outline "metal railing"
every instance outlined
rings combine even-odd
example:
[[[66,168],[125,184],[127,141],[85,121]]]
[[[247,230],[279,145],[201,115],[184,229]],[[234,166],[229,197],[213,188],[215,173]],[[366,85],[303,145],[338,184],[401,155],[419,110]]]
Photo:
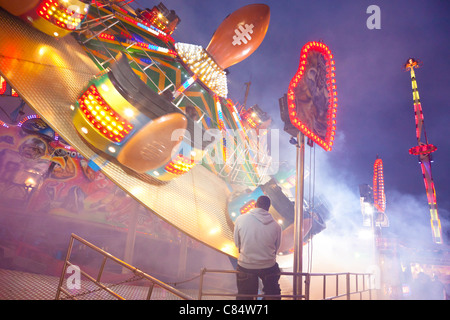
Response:
[[[56,294],[56,300],[63,299],[72,299],[77,300],[78,297],[98,291],[104,292],[118,300],[125,300],[125,298],[113,290],[114,287],[124,283],[140,280],[144,280],[147,286],[146,300],[151,300],[155,286],[179,299],[186,300],[193,300],[194,298],[155,278],[134,267],[76,235],[72,234],[60,278]],[[233,299],[237,297],[252,299],[258,298],[273,299],[309,300],[318,299],[328,300],[341,299],[350,299],[355,298],[373,300],[372,290],[374,290],[373,281],[374,274],[366,273],[352,273],[348,272],[336,273],[305,273],[299,274],[291,272],[280,272],[281,277],[301,277],[300,281],[304,281],[304,291],[299,294],[288,293],[277,295],[267,295],[263,294],[251,295],[238,294],[230,290],[218,289],[214,291],[205,291],[206,274],[235,274],[239,272],[235,270],[223,270],[203,268],[200,273],[195,279],[199,278],[198,301],[208,297],[215,297],[221,299]],[[75,241],[99,254],[103,258],[96,276],[91,275],[77,267],[71,260],[72,253]],[[80,273],[88,282],[93,284],[96,289],[84,292],[72,291],[64,287],[67,271],[70,266],[76,267]],[[106,263],[109,260],[126,270],[131,271],[132,277],[124,281],[110,285],[106,284],[102,280]],[[65,296],[61,298],[62,292]],[[310,293],[314,291],[314,296]]]
[[[105,265],[108,259],[117,264],[126,270],[127,269],[131,271],[134,279],[136,279],[148,281],[149,285],[146,297],[150,301],[155,286],[162,289],[180,299],[185,300],[192,300],[193,298],[157,279],[132,266],[90,243],[82,238],[72,233],[67,253],[56,294],[56,300],[61,299],[61,293],[64,293],[68,299],[69,298],[76,300],[78,295],[73,294],[63,286],[68,266],[78,267],[70,261],[71,256],[74,243],[75,240],[80,242],[83,245],[93,250],[103,256],[103,260],[100,267],[96,278],[90,275],[85,270],[78,269],[81,274],[90,282],[97,286],[98,290],[102,290],[118,300],[125,300],[125,298],[112,290],[111,287],[104,284],[101,279],[105,268]]]
[[[314,299],[331,300],[343,298],[349,300],[358,295],[361,301],[367,295],[366,299],[371,300],[373,299],[372,291],[375,290],[372,284],[373,274],[369,273],[306,273],[298,274],[291,272],[280,272],[280,276],[290,276],[288,277],[300,276],[302,282],[304,278],[304,286],[305,290],[300,294],[296,294],[266,295],[262,294],[252,295],[246,295],[234,293],[212,292],[213,291],[205,292],[203,288],[205,281],[205,275],[208,273],[235,274],[239,272],[234,270],[227,270],[207,269],[205,268],[201,270],[200,281],[198,296],[198,300],[202,300],[206,296],[210,296],[226,298],[239,297],[252,299],[256,298],[275,299],[292,299],[297,300],[302,299],[307,300],[311,300],[312,279],[318,279],[322,281],[322,296]],[[334,289],[330,291],[328,284],[330,284],[329,278],[332,278]],[[344,285],[339,284],[344,280]],[[333,294],[328,292],[333,291]]]

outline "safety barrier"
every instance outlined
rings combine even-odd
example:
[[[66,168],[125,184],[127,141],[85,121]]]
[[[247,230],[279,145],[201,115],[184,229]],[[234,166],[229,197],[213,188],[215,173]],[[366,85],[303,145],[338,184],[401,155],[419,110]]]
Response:
[[[151,299],[155,286],[162,289],[180,299],[185,300],[192,300],[192,297],[189,296],[178,290],[155,278],[132,266],[90,243],[82,238],[72,233],[67,253],[56,294],[56,300],[61,299],[61,293],[64,293],[66,298],[77,300],[77,297],[91,293],[95,290],[74,294],[64,287],[64,281],[69,266],[78,267],[70,261],[71,256],[74,243],[75,240],[103,256],[103,260],[100,267],[96,279],[85,271],[78,268],[77,270],[91,283],[98,287],[97,289],[107,293],[117,300],[124,300],[126,299],[111,289],[113,287],[106,285],[101,281],[105,266],[108,259],[122,267],[131,271],[133,275],[133,281],[138,279],[148,281],[147,300]],[[131,282],[129,279],[123,282]]]
[[[376,289],[372,285],[374,275],[369,273],[303,273],[299,274],[291,272],[281,272],[279,276],[290,276],[288,277],[300,276],[302,282],[304,278],[305,290],[300,294],[296,294],[266,295],[262,294],[254,295],[239,295],[235,293],[211,292],[207,292],[203,291],[206,273],[236,274],[239,271],[231,270],[226,270],[206,269],[201,270],[199,293],[198,294],[198,300],[202,300],[206,296],[223,297],[221,298],[239,297],[253,299],[253,298],[278,299],[311,300],[312,279],[314,278],[322,280],[322,297],[315,299],[332,300],[343,298],[349,300],[358,295],[360,300],[367,299],[372,301],[372,291]],[[327,295],[329,282],[330,277],[333,279],[334,291],[333,295]],[[343,292],[341,293],[342,285],[339,284],[343,281],[345,282]]]
[[[172,295],[177,299],[188,300],[194,300],[192,297],[134,267],[76,235],[72,234],[59,282],[55,299],[75,299],[99,291],[105,292],[116,299],[125,300],[125,298],[111,289],[121,284],[133,282],[139,280],[144,280],[145,285],[139,287],[147,290],[146,299],[151,300],[155,286]],[[281,299],[304,300],[321,299],[325,300],[344,299],[350,300],[355,298],[372,300],[373,296],[372,291],[375,290],[373,284],[374,275],[369,273],[305,273],[299,274],[291,272],[280,272],[281,277],[301,277],[300,281],[304,281],[304,292],[297,294],[266,295],[262,294],[252,295],[238,294],[229,290],[205,291],[206,274],[237,274],[237,270],[220,270],[202,268],[200,275],[190,280],[199,279],[199,287],[197,299],[201,300],[208,296],[221,299],[233,299],[237,297],[252,299]],[[96,277],[81,269],[71,261],[71,257],[75,241],[100,254],[103,258]],[[102,280],[106,263],[108,259],[124,269],[131,271],[132,277],[118,283],[106,285]],[[94,284],[95,290],[75,291],[64,287],[66,278],[66,287],[68,282],[66,276],[70,266],[76,267],[79,273],[90,283]],[[314,286],[315,296],[310,295]],[[65,294],[63,298],[60,293]],[[320,296],[320,286],[322,291]],[[148,282],[148,290],[146,287]]]

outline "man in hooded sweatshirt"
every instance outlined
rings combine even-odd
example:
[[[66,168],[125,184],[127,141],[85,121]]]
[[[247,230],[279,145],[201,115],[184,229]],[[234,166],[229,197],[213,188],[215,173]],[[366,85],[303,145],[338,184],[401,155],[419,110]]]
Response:
[[[281,238],[281,228],[268,211],[271,204],[270,198],[266,196],[260,196],[257,200],[255,207],[247,213],[238,217],[235,222],[234,237],[234,241],[240,253],[238,260],[237,271],[237,282],[238,294],[243,294],[247,295],[258,294],[258,278],[262,279],[264,295],[280,295],[281,291],[279,286],[280,270],[276,260],[276,254],[280,246]],[[238,295],[237,299],[249,299],[249,297],[239,297]]]

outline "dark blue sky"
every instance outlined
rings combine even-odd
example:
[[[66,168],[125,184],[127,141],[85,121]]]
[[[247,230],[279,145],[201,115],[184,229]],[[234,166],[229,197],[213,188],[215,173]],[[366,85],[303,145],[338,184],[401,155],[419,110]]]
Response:
[[[332,151],[327,153],[321,149],[316,148],[316,157],[322,160],[316,166],[316,175],[320,176],[322,169],[331,175],[330,181],[343,181],[354,194],[359,197],[358,185],[364,183],[372,184],[373,164],[377,155],[383,159],[388,212],[395,227],[409,233],[415,233],[410,224],[412,217],[418,217],[420,224],[429,229],[429,213],[423,180],[417,158],[408,153],[408,149],[416,145],[415,127],[410,75],[401,68],[409,57],[414,57],[423,61],[423,67],[415,71],[425,119],[425,126],[429,142],[437,146],[438,150],[433,155],[434,162],[432,168],[441,220],[450,219],[450,176],[449,172],[450,156],[450,107],[449,103],[450,41],[450,2],[446,0],[414,0],[366,1],[332,0],[299,1],[187,0],[164,0],[165,7],[175,10],[181,21],[173,36],[175,41],[200,45],[206,48],[214,31],[228,14],[247,4],[254,3],[266,3],[271,8],[271,18],[267,35],[260,47],[249,58],[229,68],[229,97],[234,101],[244,102],[245,82],[252,81],[247,105],[257,104],[272,115],[274,127],[282,128],[279,112],[278,100],[287,90],[290,81],[298,67],[300,49],[307,41],[322,40],[330,47],[335,57],[338,100],[337,123],[337,137]],[[381,29],[369,30],[366,25],[368,5],[379,5],[381,12]],[[281,160],[295,161],[295,149],[288,144],[283,151]],[[160,1],[138,0],[134,6],[150,8]],[[282,133],[281,142],[287,142],[289,135]],[[447,234],[450,223],[442,221]],[[353,204],[349,207],[358,208],[360,203]],[[327,177],[320,181],[327,184]]]

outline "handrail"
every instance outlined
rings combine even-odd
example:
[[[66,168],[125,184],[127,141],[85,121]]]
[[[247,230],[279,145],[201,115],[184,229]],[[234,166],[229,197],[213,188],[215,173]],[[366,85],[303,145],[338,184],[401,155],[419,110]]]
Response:
[[[149,290],[147,296],[147,300],[150,300],[153,289],[155,285],[167,291],[181,299],[186,300],[192,300],[193,298],[163,282],[153,277],[108,253],[82,238],[72,233],[70,240],[69,246],[62,270],[60,279],[56,294],[56,300],[59,300],[61,292],[74,299],[70,292],[63,288],[64,277],[69,266],[74,266],[74,264],[69,261],[71,256],[74,240],[76,240],[104,256],[103,261],[96,279],[84,271],[80,269],[80,273],[84,276],[91,282],[96,285],[101,289],[115,297],[116,299],[125,300],[125,299],[101,283],[101,278],[107,259],[108,259],[131,271],[138,278],[150,281]]]
[[[279,272],[280,276],[296,276],[305,277],[305,292],[298,295],[291,294],[269,295],[260,294],[254,295],[248,295],[232,293],[207,292],[203,291],[204,277],[206,273],[213,273],[234,274],[239,273],[239,271],[233,270],[226,270],[210,269],[202,268],[200,276],[200,283],[199,287],[198,300],[202,300],[203,296],[232,297],[264,298],[275,299],[291,298],[295,300],[300,299],[310,300],[311,280],[312,277],[323,277],[323,289],[322,300],[331,300],[346,297],[347,300],[350,300],[352,295],[359,294],[361,301],[363,293],[369,293],[369,300],[372,300],[372,290],[375,290],[370,286],[366,286],[366,280],[370,281],[374,274],[368,273],[352,273],[348,272],[326,273],[305,273],[283,272]],[[327,290],[326,281],[327,277],[336,277],[336,286],[335,295],[331,296],[326,296]],[[339,295],[339,277],[345,276],[345,293]],[[355,280],[355,290],[351,291],[351,282],[353,276]],[[362,276],[362,289],[359,291],[359,283],[358,279]]]
[[[349,301],[353,295],[359,294],[361,301],[364,293],[368,293],[370,301],[372,298],[372,290],[375,290],[370,285],[366,286],[367,280],[371,280],[374,275],[369,273],[352,273],[348,272],[326,273],[306,273],[280,272],[280,276],[297,276],[305,279],[305,291],[298,295],[292,294],[268,295],[261,294],[253,295],[246,295],[233,293],[215,292],[207,292],[203,290],[206,273],[235,274],[239,272],[235,270],[225,270],[201,268],[198,298],[199,301],[206,296],[213,296],[226,298],[237,297],[249,298],[284,299],[301,299],[310,300],[311,284],[312,277],[321,277],[323,282],[323,287],[322,300],[331,300],[345,297]],[[155,285],[181,299],[188,300],[192,300],[193,298],[136,268],[101,249],[84,239],[72,233],[56,294],[56,300],[60,299],[61,292],[73,299],[77,298],[62,286],[69,266],[77,266],[70,261],[73,245],[75,240],[95,251],[99,253],[103,256],[103,260],[99,269],[97,277],[92,276],[83,270],[79,269],[80,273],[91,282],[105,292],[111,295],[116,299],[125,300],[124,298],[112,290],[101,282],[102,277],[105,265],[108,259],[129,270],[133,273],[135,277],[141,280],[148,280],[150,283],[146,299],[150,299]],[[335,277],[335,293],[331,296],[327,296],[327,279]],[[340,277],[345,277],[344,293],[339,293],[340,288],[339,283]],[[360,289],[360,284],[359,280],[362,276],[362,289]],[[352,292],[352,278],[355,289]]]

